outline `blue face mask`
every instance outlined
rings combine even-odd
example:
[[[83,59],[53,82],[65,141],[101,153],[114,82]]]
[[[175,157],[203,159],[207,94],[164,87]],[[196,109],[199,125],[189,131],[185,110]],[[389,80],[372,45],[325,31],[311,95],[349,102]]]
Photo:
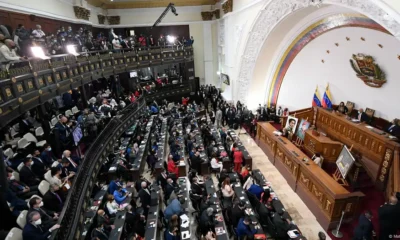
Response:
[[[48,150],[46,151],[51,151],[52,150],[51,147],[46,149]]]

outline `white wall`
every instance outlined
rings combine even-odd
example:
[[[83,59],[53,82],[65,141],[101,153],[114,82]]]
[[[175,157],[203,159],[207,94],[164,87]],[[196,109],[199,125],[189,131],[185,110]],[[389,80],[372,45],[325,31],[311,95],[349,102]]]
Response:
[[[400,74],[400,61],[398,57],[399,52],[394,49],[400,49],[400,42],[392,36],[378,31],[362,28],[348,27],[333,30],[322,35],[310,42],[296,57],[290,66],[284,78],[278,98],[278,104],[287,107],[291,110],[295,110],[310,107],[312,99],[317,84],[320,91],[320,96],[322,97],[327,83],[329,83],[333,103],[337,104],[341,101],[351,101],[355,103],[357,108],[364,108],[368,107],[376,110],[376,115],[386,119],[391,119],[400,116],[400,108],[397,106],[400,101],[400,95],[397,93],[400,88],[400,81],[397,79]],[[349,62],[353,54],[359,53],[367,54],[374,57],[377,63],[386,74],[387,78],[387,83],[381,88],[373,88],[366,85],[356,75]],[[360,40],[361,36],[365,38],[365,41]],[[352,39],[347,42],[346,37]],[[384,45],[382,49],[378,44]],[[339,42],[339,47],[334,45]],[[323,58],[325,63],[320,62]],[[329,54],[325,51],[330,50]]]
[[[223,60],[218,60],[222,63],[219,69],[230,77],[230,86],[223,84],[223,90],[224,88],[223,96],[228,100],[232,100],[238,88],[236,84],[238,75],[238,71],[240,63],[240,53],[243,51],[247,36],[252,27],[254,21],[262,8],[264,1],[260,1],[256,0],[252,1],[242,0],[238,2],[234,1],[234,11],[223,16],[224,26],[224,42],[221,50],[225,53],[223,56]],[[221,15],[223,12],[221,9]]]

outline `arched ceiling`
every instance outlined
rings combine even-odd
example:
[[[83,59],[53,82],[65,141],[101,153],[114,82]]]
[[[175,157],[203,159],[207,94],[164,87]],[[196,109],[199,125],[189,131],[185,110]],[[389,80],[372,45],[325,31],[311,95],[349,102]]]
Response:
[[[100,7],[104,9],[117,9],[138,8],[147,8],[166,7],[172,1],[168,0],[87,0],[88,3],[96,7]],[[173,3],[177,6],[194,6],[209,5],[213,5],[217,2],[214,0],[174,0]]]

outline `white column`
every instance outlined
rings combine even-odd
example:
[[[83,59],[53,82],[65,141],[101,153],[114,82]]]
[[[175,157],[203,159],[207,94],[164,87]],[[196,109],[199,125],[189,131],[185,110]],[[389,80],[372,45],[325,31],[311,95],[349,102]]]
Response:
[[[216,71],[214,71],[213,62],[212,41],[212,35],[211,22],[207,22],[203,23],[203,28],[204,48],[204,67],[205,75],[204,73],[205,79],[205,84],[210,84],[215,85],[214,80],[214,74],[216,74]]]

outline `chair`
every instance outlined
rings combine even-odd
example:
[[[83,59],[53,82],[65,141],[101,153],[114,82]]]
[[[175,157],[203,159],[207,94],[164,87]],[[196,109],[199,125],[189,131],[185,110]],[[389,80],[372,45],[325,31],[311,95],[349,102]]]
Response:
[[[375,110],[368,108],[366,108],[365,112],[368,117],[372,118],[374,116]]]
[[[14,175],[15,180],[20,181],[20,176],[18,172],[14,171],[12,173],[13,177]]]
[[[68,117],[73,116],[74,115],[71,110],[67,110],[65,113],[65,116]]]
[[[353,102],[347,101],[346,106],[348,110],[348,114],[350,115],[351,114],[353,109],[354,109],[355,105]]]
[[[10,134],[13,140],[14,138],[16,140],[20,138],[15,137],[19,134],[14,127],[11,127],[10,132]]]
[[[14,154],[13,150],[10,148],[9,148],[4,151],[4,155],[7,156],[8,159],[12,159],[16,154]]]
[[[17,123],[12,126],[12,128],[16,131],[14,132],[19,132],[19,123]]]
[[[22,162],[18,165],[17,170],[19,171],[20,173],[20,171],[24,165],[24,163]]]
[[[78,113],[79,113],[79,109],[75,106],[71,109],[72,111],[72,112],[74,115]]]
[[[43,140],[38,142],[38,141],[34,135],[30,133],[28,133],[24,135],[23,138],[27,140],[29,142],[33,142],[35,143],[37,147],[42,147],[46,144],[46,140]]]
[[[36,137],[43,137],[44,136],[44,132],[42,127],[39,127],[35,129],[35,133]]]
[[[22,234],[22,230],[15,227],[11,229],[5,239],[6,240],[23,240]]]
[[[51,167],[57,167],[60,163],[57,161],[55,161],[53,162]]]
[[[26,149],[29,145],[30,143],[26,140],[28,139],[22,138],[19,140],[18,141],[17,148],[20,149]]]
[[[27,210],[23,210],[19,215],[16,221],[20,228],[23,229],[26,224],[26,220],[28,212]]]
[[[50,185],[47,181],[43,180],[42,180],[39,185],[38,188],[40,192],[43,196],[46,194],[50,187]]]
[[[59,120],[55,117],[51,119],[51,125],[54,127],[58,121]]]

